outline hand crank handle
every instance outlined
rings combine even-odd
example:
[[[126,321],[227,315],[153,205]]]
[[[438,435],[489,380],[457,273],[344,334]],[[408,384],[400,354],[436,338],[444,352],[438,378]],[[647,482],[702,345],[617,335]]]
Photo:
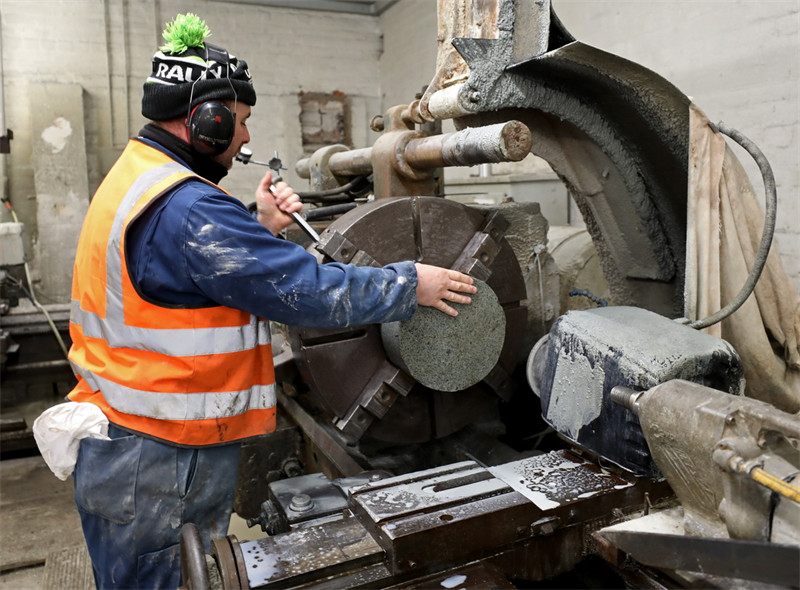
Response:
[[[320,236],[301,214],[295,211],[290,214],[295,222],[314,243],[318,243],[320,240]],[[270,187],[270,191],[275,195],[274,183],[280,181],[280,176],[278,180],[273,182]]]
[[[320,241],[320,236],[302,216],[297,212],[292,212],[291,215],[295,222],[315,244]],[[280,171],[283,167],[277,151],[274,151],[274,157],[269,161],[268,165],[273,172],[271,190],[274,194],[273,188],[275,184],[281,181],[282,177]]]
[[[273,158],[267,163],[252,159],[252,150],[243,147],[235,159],[245,164],[252,163],[268,167],[273,171],[271,181],[270,192],[275,193],[274,189],[274,185],[282,180],[282,176],[280,174],[280,170],[284,168],[276,150]],[[296,224],[297,224],[315,244],[320,241],[320,236],[308,222],[297,212],[292,212],[291,215]]]

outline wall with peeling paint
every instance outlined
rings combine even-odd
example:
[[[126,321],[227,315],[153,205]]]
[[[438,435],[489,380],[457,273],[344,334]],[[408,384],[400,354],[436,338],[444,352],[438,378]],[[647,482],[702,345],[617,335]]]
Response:
[[[37,237],[33,252],[39,279],[37,290],[45,301],[68,302],[71,291],[71,273],[64,271],[72,267],[78,239],[78,232],[88,207],[89,188],[85,123],[86,112],[83,91],[79,84],[69,83],[31,82],[28,86],[29,102],[38,105],[37,116],[32,118],[31,133],[37,227]]]
[[[289,168],[284,176],[301,190],[307,185],[294,174],[292,163],[303,157],[299,94],[304,92],[341,93],[347,96],[354,146],[370,145],[376,137],[368,128],[369,120],[380,110],[379,63],[381,44],[378,17],[258,6],[252,4],[203,0],[0,0],[0,34],[5,125],[14,132],[10,155],[2,155],[8,178],[2,185],[3,196],[8,196],[25,228],[26,249],[37,289],[43,303],[67,302],[72,255],[83,215],[79,206],[64,208],[73,198],[84,207],[131,135],[135,135],[145,122],[140,113],[141,89],[165,23],[181,12],[194,12],[205,18],[212,32],[211,42],[248,61],[259,99],[249,122],[255,159],[267,160],[276,149]],[[245,202],[250,202],[263,168],[238,165],[221,185]],[[67,166],[59,171],[47,167],[37,168],[35,151],[63,144],[68,155]],[[50,199],[62,213],[71,208],[72,218],[52,217],[52,207],[42,207],[38,196],[46,179],[49,194],[63,194],[63,199]],[[67,104],[63,90],[69,86],[77,89],[82,102],[82,114]],[[32,95],[34,84],[52,84],[50,91],[39,96]],[[81,171],[86,181],[78,185],[66,170]],[[60,261],[57,268],[43,262],[47,258]],[[0,221],[11,221],[9,213],[3,209]],[[77,148],[72,141],[80,135],[83,147]],[[62,241],[61,249],[46,238]]]

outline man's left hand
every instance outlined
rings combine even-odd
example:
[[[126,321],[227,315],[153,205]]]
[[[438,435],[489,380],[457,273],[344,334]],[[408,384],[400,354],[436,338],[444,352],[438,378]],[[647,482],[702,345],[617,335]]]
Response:
[[[467,304],[471,303],[471,297],[460,293],[474,294],[478,291],[471,276],[454,270],[419,263],[415,263],[418,281],[416,290],[418,305],[433,307],[451,316],[458,316],[457,310],[450,306],[448,302]]]

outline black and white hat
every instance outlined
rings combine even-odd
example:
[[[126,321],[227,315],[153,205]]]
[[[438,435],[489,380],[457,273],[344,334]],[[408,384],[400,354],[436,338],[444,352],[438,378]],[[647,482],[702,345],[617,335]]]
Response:
[[[162,37],[168,42],[153,55],[152,72],[143,85],[142,115],[151,120],[162,121],[185,116],[197,105],[210,100],[236,100],[252,106],[256,104],[256,95],[246,62],[231,55],[224,49],[205,42],[205,38],[210,36],[210,31],[203,21],[194,14],[177,15],[177,18],[166,26]]]

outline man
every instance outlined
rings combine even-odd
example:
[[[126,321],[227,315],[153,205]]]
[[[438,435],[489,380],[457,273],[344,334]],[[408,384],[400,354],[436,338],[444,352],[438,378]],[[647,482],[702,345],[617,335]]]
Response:
[[[272,187],[268,171],[256,190],[257,220],[242,203],[217,186],[242,146],[251,139],[246,125],[256,99],[246,62],[204,42],[209,30],[197,16],[180,14],[165,30],[166,45],[154,55],[152,73],[144,85],[142,114],[151,121],[130,143],[101,184],[90,205],[79,240],[73,277],[70,358],[79,381],[68,399],[97,406],[109,420],[108,439],[82,438],[74,474],[76,498],[98,588],[137,588],[176,587],[180,584],[178,533],[185,521],[199,525],[207,551],[211,537],[225,535],[233,501],[240,441],[275,429],[275,385],[268,321],[321,328],[407,320],[419,304],[457,315],[449,302],[468,303],[475,290],[470,277],[457,272],[406,261],[379,268],[320,263],[300,246],[276,236],[302,207],[298,196],[283,181]]]

